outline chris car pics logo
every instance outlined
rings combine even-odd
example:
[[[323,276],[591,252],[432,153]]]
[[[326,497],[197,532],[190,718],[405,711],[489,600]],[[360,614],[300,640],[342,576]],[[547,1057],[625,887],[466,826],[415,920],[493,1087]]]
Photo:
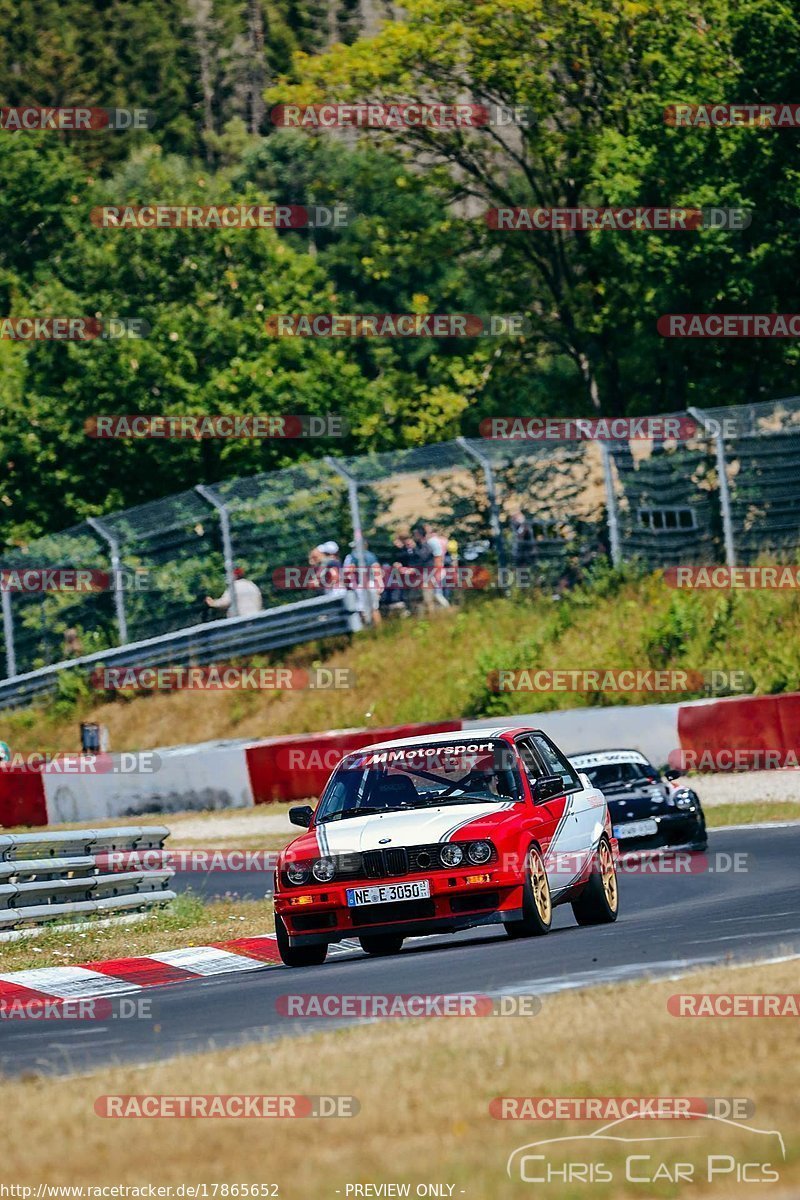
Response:
[[[775,1183],[781,1178],[778,1167],[786,1158],[784,1139],[779,1131],[759,1128],[702,1111],[686,1114],[693,1117],[691,1133],[650,1134],[633,1123],[640,1119],[638,1115],[625,1116],[599,1127],[591,1133],[545,1139],[520,1146],[509,1155],[506,1166],[508,1177],[529,1184],[565,1183],[603,1183],[624,1182],[629,1185],[685,1185],[715,1183],[756,1184]],[[716,1122],[708,1131],[708,1142],[693,1151],[692,1143],[703,1136],[696,1128],[701,1121]],[[725,1133],[734,1134],[736,1147],[725,1147]],[[742,1147],[742,1131],[752,1135]]]

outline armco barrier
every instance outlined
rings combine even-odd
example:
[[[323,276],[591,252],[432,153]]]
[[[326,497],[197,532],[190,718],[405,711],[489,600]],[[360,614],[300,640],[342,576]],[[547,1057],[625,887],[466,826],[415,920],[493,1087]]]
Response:
[[[174,873],[172,869],[107,871],[107,855],[113,851],[161,849],[170,832],[166,827],[156,826],[0,836],[0,930],[10,930],[19,926],[41,924],[62,918],[90,914],[114,915],[163,904],[175,898],[175,893],[168,888],[168,881]]]
[[[768,751],[800,753],[800,693],[788,693],[780,695],[757,697],[734,697],[699,702],[680,707],[678,718],[679,748],[701,755],[712,755],[726,750],[763,752]]]
[[[459,732],[463,726],[461,721],[445,721],[436,723],[404,725],[381,729],[354,729],[282,738],[249,746],[245,751],[250,778],[254,804],[314,798],[319,795],[332,771],[344,755],[367,745],[392,739],[443,732]]]

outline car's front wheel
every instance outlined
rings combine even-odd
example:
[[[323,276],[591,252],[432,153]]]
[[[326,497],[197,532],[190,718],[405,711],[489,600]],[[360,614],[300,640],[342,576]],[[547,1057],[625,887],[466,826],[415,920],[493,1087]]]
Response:
[[[358,938],[364,952],[369,955],[376,956],[388,956],[396,954],[401,950],[404,940],[401,935],[377,935],[369,936],[365,935]]]
[[[281,917],[276,915],[275,920],[276,934],[278,950],[282,961],[286,966],[294,968],[321,965],[325,960],[328,948],[326,943],[297,947],[290,946],[289,937],[285,925]]]
[[[552,902],[548,880],[543,857],[537,846],[531,846],[526,857],[525,876],[523,884],[523,916],[521,920],[508,921],[504,923],[507,935],[512,938],[540,936],[549,932],[552,921]]]
[[[572,903],[573,912],[578,924],[584,926],[612,923],[617,919],[619,903],[618,880],[611,847],[605,835],[599,843],[590,878],[580,895]]]

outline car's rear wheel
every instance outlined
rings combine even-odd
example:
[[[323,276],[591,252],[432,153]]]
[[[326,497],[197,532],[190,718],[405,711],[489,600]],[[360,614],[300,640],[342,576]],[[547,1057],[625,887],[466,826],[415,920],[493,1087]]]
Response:
[[[525,876],[523,886],[523,919],[505,922],[505,929],[508,936],[514,938],[544,935],[550,931],[552,920],[552,901],[544,861],[538,847],[531,846],[526,857]]]
[[[276,934],[278,950],[282,961],[286,966],[295,968],[321,965],[325,961],[328,947],[326,943],[316,944],[305,946],[291,946],[285,925],[281,917],[276,915],[275,920]]]
[[[364,952],[373,956],[387,956],[396,954],[401,950],[404,940],[402,935],[365,935],[358,938]]]
[[[572,902],[573,913],[579,925],[586,926],[616,922],[619,908],[619,898],[617,874],[610,844],[604,835],[599,844],[590,878],[579,897]]]

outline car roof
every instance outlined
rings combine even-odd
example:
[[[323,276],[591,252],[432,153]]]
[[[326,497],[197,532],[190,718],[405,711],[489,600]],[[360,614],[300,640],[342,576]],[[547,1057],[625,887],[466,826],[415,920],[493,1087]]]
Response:
[[[618,747],[583,751],[566,755],[571,763],[576,759],[607,755],[632,755],[637,759],[650,763],[650,760],[641,751],[632,748]],[[611,761],[625,761],[618,758]]]
[[[415,736],[385,741],[362,747],[349,753],[359,753],[363,751],[371,751],[413,746],[421,744],[431,745],[470,744],[476,742],[506,737],[510,734],[541,732],[532,728],[521,726],[500,727],[489,726],[429,734],[421,733]]]

